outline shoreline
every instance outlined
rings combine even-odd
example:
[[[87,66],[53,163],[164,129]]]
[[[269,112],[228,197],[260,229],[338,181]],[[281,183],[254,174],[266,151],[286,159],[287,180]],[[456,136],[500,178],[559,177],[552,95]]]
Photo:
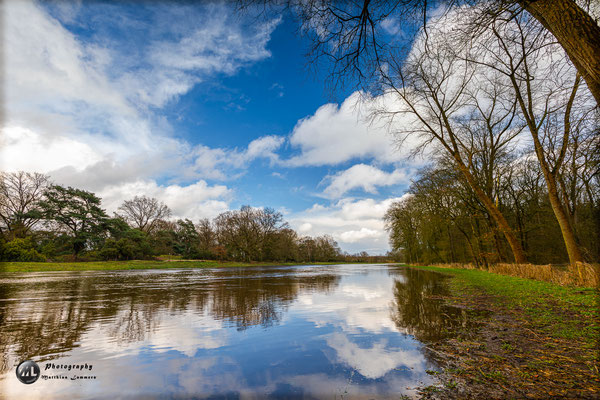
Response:
[[[435,374],[441,384],[421,388],[421,396],[426,399],[527,398],[598,398],[600,391],[600,355],[597,349],[600,332],[600,313],[598,289],[559,285],[547,282],[468,269],[411,266],[411,268],[433,271],[449,275],[450,295],[441,298],[446,304],[469,310],[480,311],[475,318],[478,328],[471,330],[461,330],[453,337],[425,344],[442,370]]]
[[[220,268],[243,267],[271,267],[303,265],[327,265],[350,264],[370,264],[372,263],[350,262],[317,262],[309,263],[287,262],[250,262],[250,263],[227,261],[177,260],[133,260],[131,261],[92,261],[70,262],[0,262],[0,273],[36,272],[79,271],[100,271],[123,270],[152,269],[169,269]]]

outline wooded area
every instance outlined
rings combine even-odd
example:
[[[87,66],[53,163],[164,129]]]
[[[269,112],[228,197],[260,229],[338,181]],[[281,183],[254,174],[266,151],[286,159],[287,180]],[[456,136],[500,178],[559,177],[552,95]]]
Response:
[[[343,254],[334,239],[327,235],[316,237],[300,236],[285,222],[281,213],[269,208],[260,209],[244,206],[239,210],[224,212],[212,220],[203,219],[195,223],[188,219],[169,220],[171,212],[166,205],[153,198],[138,196],[124,202],[111,218],[101,206],[101,199],[91,192],[52,184],[47,176],[37,173],[16,172],[12,173],[0,172],[0,261],[73,261],[149,259],[161,255],[176,255],[186,259],[300,262],[335,261],[368,261],[367,253],[355,255]]]
[[[416,134],[422,139],[421,152],[433,151],[433,161],[413,183],[406,199],[393,205],[385,217],[393,248],[403,252],[405,260],[413,262],[472,262],[478,265],[507,261],[545,263],[598,262],[600,255],[600,144],[598,107],[582,79],[552,35],[536,20],[523,13],[516,16],[509,11],[496,15],[488,28],[467,42],[471,18],[466,11],[459,15],[450,13],[428,28],[428,37],[420,39],[407,59],[389,78],[391,82],[402,76],[405,85],[393,90],[405,106],[393,112],[385,108],[379,113],[383,117],[409,116],[411,123],[392,128],[401,141]]]
[[[409,146],[414,156],[427,160],[427,166],[413,183],[408,196],[391,207],[386,217],[392,248],[407,262],[473,262],[479,265],[504,261],[523,263],[560,263],[597,262],[599,258],[600,212],[599,166],[600,144],[597,69],[600,53],[597,3],[586,1],[515,1],[509,0],[432,2],[408,0],[385,2],[364,1],[348,3],[322,1],[286,2],[296,13],[311,42],[311,63],[328,66],[332,88],[354,86],[364,92],[367,113],[374,123],[384,121],[400,147]]]

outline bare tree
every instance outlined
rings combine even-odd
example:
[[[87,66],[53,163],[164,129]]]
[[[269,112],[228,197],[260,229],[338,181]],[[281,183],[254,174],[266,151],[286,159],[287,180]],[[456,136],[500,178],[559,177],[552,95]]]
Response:
[[[0,232],[13,236],[23,236],[27,234],[36,223],[40,220],[41,216],[39,210],[38,203],[43,197],[44,191],[49,185],[49,180],[47,176],[39,173],[31,173],[20,171],[10,173],[4,172],[0,172]]]
[[[519,105],[519,114],[525,123],[533,141],[533,147],[545,179],[552,208],[560,226],[564,241],[571,263],[583,261],[583,255],[577,240],[568,208],[569,200],[564,201],[569,194],[565,187],[561,192],[561,174],[570,149],[578,136],[594,127],[585,123],[595,107],[593,100],[586,99],[587,89],[582,83],[580,74],[572,68],[552,36],[536,21],[523,14],[515,18],[508,14],[498,15],[491,25],[489,35],[481,36],[473,44],[468,52],[467,61],[486,68],[492,73],[505,76]]]
[[[418,136],[423,142],[418,151],[428,146],[433,146],[452,159],[455,169],[460,172],[508,242],[516,262],[526,263],[526,256],[510,225],[493,200],[494,180],[498,173],[496,160],[510,149],[511,141],[522,131],[522,126],[515,122],[516,102],[510,99],[510,93],[498,78],[480,73],[472,64],[466,63],[457,56],[447,34],[440,23],[437,30],[415,44],[411,54],[402,65],[393,65],[383,77],[383,82],[388,84],[389,90],[381,99],[380,106],[374,110],[374,116],[388,119],[393,132],[401,142],[408,137]],[[394,83],[397,75],[403,75],[404,85],[398,88]],[[394,103],[394,96],[400,100],[400,104]]]
[[[312,44],[309,54],[311,58],[309,65],[318,65],[314,62],[323,59],[333,63],[332,76],[334,85],[349,82],[370,84],[378,80],[379,71],[385,70],[387,64],[401,62],[403,57],[401,53],[395,52],[399,43],[397,39],[398,35],[406,35],[420,26],[427,32],[428,13],[431,7],[445,6],[446,11],[456,6],[485,5],[479,8],[483,13],[473,14],[469,22],[477,28],[471,32],[481,32],[495,16],[509,9],[515,17],[526,11],[531,15],[555,37],[587,84],[597,103],[600,104],[600,27],[589,10],[598,2],[589,0],[492,0],[488,1],[472,0],[451,0],[444,2],[421,0],[402,0],[388,1],[362,0],[341,2],[333,0],[240,0],[240,4],[284,4],[296,12],[302,26],[302,31],[310,36]],[[395,24],[399,25],[393,29],[388,29]]]
[[[199,239],[199,247],[204,251],[210,251],[216,244],[216,235],[215,230],[212,223],[208,218],[200,219],[196,229],[198,233]]]
[[[270,208],[261,209],[248,206],[244,206],[237,210],[224,212],[215,218],[214,223],[219,243],[227,248],[230,254],[235,258],[246,261],[261,260],[267,254],[272,252],[272,248],[275,244],[277,234],[283,230],[288,229],[288,225],[283,219],[282,214]]]
[[[119,215],[135,228],[139,229],[147,233],[150,233],[154,231],[161,220],[167,219],[171,215],[171,211],[164,203],[160,202],[155,198],[151,198],[146,196],[135,196],[134,199],[125,201],[119,208]]]

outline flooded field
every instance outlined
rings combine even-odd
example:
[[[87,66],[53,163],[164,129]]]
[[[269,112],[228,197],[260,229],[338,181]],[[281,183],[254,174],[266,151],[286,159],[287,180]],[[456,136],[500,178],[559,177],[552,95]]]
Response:
[[[445,278],[436,273],[386,265],[364,265],[353,265],[91,272],[54,272],[0,275],[0,345],[3,354],[0,379],[0,393],[9,398],[177,398],[200,397],[223,398],[399,398],[401,394],[414,397],[418,388],[437,383],[431,374],[437,367],[424,343],[451,335],[454,327],[465,327],[471,321],[465,311],[448,307],[434,297],[447,293]],[[40,366],[40,379],[27,385],[18,381],[14,370],[20,362],[29,358]]]

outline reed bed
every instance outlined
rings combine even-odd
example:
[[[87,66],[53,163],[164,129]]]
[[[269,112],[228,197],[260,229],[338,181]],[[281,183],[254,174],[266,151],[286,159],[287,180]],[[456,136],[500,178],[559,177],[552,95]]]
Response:
[[[483,268],[478,268],[472,264],[454,264],[443,264],[435,266],[446,268],[458,268],[486,270],[493,273],[543,281],[554,283],[563,286],[593,287],[600,289],[600,264],[578,263],[574,265],[562,266],[551,265],[517,264],[502,263],[490,265],[487,269]]]

